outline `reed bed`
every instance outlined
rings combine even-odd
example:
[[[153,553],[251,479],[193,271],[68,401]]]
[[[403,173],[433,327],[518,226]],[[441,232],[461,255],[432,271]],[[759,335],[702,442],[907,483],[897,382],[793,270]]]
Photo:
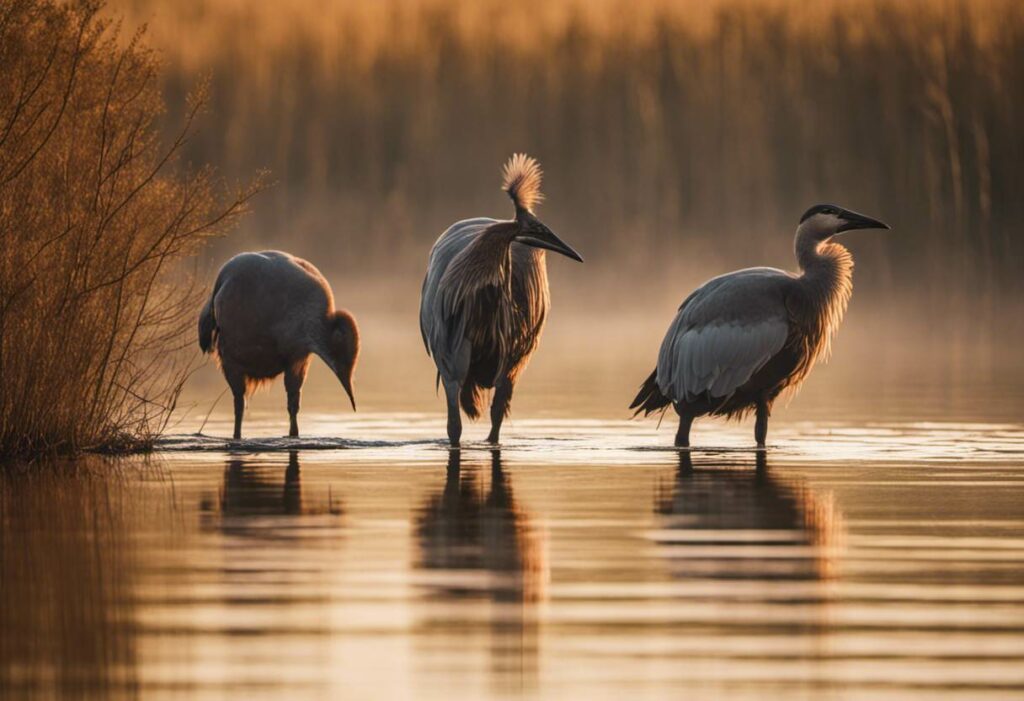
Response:
[[[123,0],[116,5],[136,21],[151,19],[156,43],[167,58],[166,90],[177,97],[199,71],[212,75],[213,126],[188,146],[190,154],[240,175],[266,165],[281,182],[263,203],[242,240],[315,251],[325,269],[408,273],[421,269],[424,249],[456,217],[500,211],[493,170],[514,149],[538,156],[547,172],[545,217],[587,254],[589,276],[607,270],[648,280],[670,270],[666,259],[737,265],[789,260],[787,233],[809,203],[834,200],[886,219],[897,233],[862,238],[858,244],[858,277],[878,300],[915,299],[924,312],[959,318],[964,333],[1006,328],[1000,310],[1022,290],[1023,239],[1015,234],[1024,213],[1018,185],[1024,169],[1024,5],[1012,0],[835,0],[811,3],[776,0],[537,2],[423,0],[245,3],[228,0]]]

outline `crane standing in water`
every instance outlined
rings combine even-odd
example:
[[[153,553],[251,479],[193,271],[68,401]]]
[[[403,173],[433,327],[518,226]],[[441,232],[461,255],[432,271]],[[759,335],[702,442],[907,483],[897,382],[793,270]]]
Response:
[[[661,345],[656,368],[645,381],[629,408],[646,415],[673,405],[680,419],[674,445],[689,447],[689,433],[693,419],[706,414],[740,418],[753,409],[756,413],[755,436],[758,447],[764,448],[771,405],[783,390],[798,388],[817,360],[827,358],[832,338],[842,319],[852,292],[853,259],[847,249],[831,240],[836,234],[857,229],[889,229],[883,222],[827,203],[809,208],[800,220],[795,239],[795,252],[802,273],[797,275],[771,268],[750,268],[715,277],[697,289],[682,303]]]
[[[537,161],[523,154],[516,154],[505,164],[503,188],[515,204],[515,219],[506,222],[484,217],[459,221],[447,229],[433,245],[422,290],[419,325],[427,351],[433,358],[447,398],[448,423],[447,430],[451,446],[459,446],[462,429],[459,406],[471,419],[479,416],[483,403],[483,390],[494,388],[491,410],[492,429],[487,440],[497,444],[503,418],[507,415],[516,380],[538,344],[549,306],[545,248],[582,262],[581,256],[534,216],[534,206],[541,201],[541,170]]]
[[[261,384],[284,373],[291,437],[298,436],[297,419],[301,390],[308,369],[310,353],[320,356],[339,379],[355,409],[352,381],[359,349],[359,334],[355,319],[345,310],[335,310],[333,295],[329,284],[317,268],[307,261],[284,252],[265,251],[260,253],[242,253],[230,259],[220,270],[210,298],[202,309],[199,320],[199,344],[204,353],[216,352],[223,373],[234,396],[234,439],[239,441],[246,396]]]

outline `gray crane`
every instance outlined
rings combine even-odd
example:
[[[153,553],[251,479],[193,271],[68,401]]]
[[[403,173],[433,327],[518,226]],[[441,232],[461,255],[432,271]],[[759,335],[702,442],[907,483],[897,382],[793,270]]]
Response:
[[[495,389],[490,411],[492,426],[488,440],[497,444],[503,419],[508,413],[515,382],[539,342],[549,305],[545,250],[550,250],[582,262],[580,255],[551,231],[532,212],[541,199],[541,170],[537,161],[523,154],[516,154],[505,164],[503,188],[515,204],[515,218],[507,222],[483,217],[455,222],[440,236],[431,250],[421,295],[420,326],[424,343],[437,368],[437,381],[445,387],[448,415],[447,432],[451,446],[459,446],[462,430],[460,407],[473,420],[481,414],[484,390]]]
[[[240,439],[245,399],[254,389],[284,373],[291,437],[299,436],[297,420],[301,390],[308,368],[310,354],[317,354],[339,379],[355,409],[352,381],[359,349],[359,334],[355,319],[347,311],[335,309],[332,290],[320,271],[307,261],[281,251],[244,252],[231,258],[220,270],[210,297],[199,316],[199,343],[203,353],[215,353],[234,398],[234,440]]]
[[[682,303],[661,345],[656,368],[644,382],[629,408],[647,415],[673,405],[680,419],[674,445],[688,448],[690,427],[695,417],[707,415],[741,418],[753,409],[756,414],[755,437],[758,447],[764,448],[771,405],[782,391],[797,389],[817,360],[828,358],[831,340],[842,319],[852,292],[853,259],[847,249],[832,240],[835,235],[857,229],[890,229],[885,223],[834,205],[823,204],[810,207],[801,218],[795,237],[795,252],[801,273],[797,275],[773,268],[750,268],[715,277],[698,288]]]

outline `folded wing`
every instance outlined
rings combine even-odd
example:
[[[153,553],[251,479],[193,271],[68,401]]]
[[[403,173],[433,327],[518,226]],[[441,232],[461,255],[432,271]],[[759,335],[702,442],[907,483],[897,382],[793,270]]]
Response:
[[[693,293],[681,306],[663,341],[659,354],[656,379],[659,389],[673,401],[689,401],[702,396],[714,399],[727,399],[785,346],[790,333],[790,325],[785,301],[787,288],[793,278],[783,271],[767,268],[753,268],[714,278]]]
[[[448,379],[460,378],[464,375],[469,363],[469,351],[465,335],[465,317],[441,284],[442,279],[453,259],[471,243],[489,226],[498,221],[490,218],[474,218],[460,221],[452,225],[436,241],[431,251],[421,293],[420,320],[421,334],[427,351],[434,359],[441,376]]]

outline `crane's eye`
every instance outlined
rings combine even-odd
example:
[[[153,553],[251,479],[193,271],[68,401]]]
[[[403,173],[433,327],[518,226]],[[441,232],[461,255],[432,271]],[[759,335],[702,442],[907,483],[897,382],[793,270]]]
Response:
[[[822,213],[828,215],[832,215],[836,214],[836,212],[833,208],[829,207],[827,207],[822,210]]]

